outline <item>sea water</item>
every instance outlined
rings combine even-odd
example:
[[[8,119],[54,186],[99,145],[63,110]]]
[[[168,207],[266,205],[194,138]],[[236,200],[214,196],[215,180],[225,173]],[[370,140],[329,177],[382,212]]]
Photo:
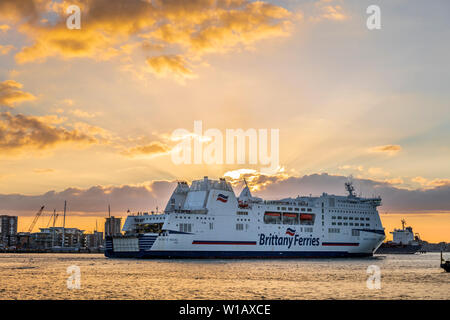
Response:
[[[0,299],[213,299],[280,299],[284,300],[309,299],[450,299],[450,273],[446,273],[440,267],[440,253],[427,253],[410,255],[376,255],[370,258],[346,259],[235,260],[191,260],[186,259],[164,260],[109,259],[100,254],[0,254]],[[378,277],[378,286],[373,285],[374,276]],[[78,286],[73,286],[73,277],[77,277]]]

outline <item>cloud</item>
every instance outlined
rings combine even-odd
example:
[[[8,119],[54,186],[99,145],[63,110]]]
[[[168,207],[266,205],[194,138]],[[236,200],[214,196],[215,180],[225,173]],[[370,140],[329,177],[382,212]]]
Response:
[[[364,171],[364,167],[361,165],[355,166],[357,165],[341,165],[343,166],[338,166],[338,169],[343,170],[350,170],[355,171],[362,172]]]
[[[40,206],[45,205],[47,210],[55,209],[61,210],[66,199],[70,216],[73,212],[81,213],[85,215],[96,215],[100,212],[106,213],[108,204],[110,204],[112,211],[125,213],[129,209],[134,212],[137,211],[148,211],[157,205],[163,209],[177,182],[165,181],[154,181],[137,185],[109,186],[94,186],[86,189],[74,188],[68,188],[62,192],[49,191],[44,194],[31,196],[29,195],[16,194],[0,195],[0,210],[25,212],[29,215],[33,215]]]
[[[0,32],[7,32],[10,28],[10,26],[5,24],[1,24],[3,25],[0,25]]]
[[[73,101],[75,100],[71,99],[66,98],[68,99],[64,99],[60,102],[63,103],[65,105],[69,106],[73,106],[75,102]]]
[[[380,195],[383,203],[382,211],[414,212],[435,211],[439,210],[450,211],[450,183],[425,190],[421,189],[411,190],[395,187],[389,182],[366,179],[354,179],[353,181],[358,193],[362,192],[363,196],[368,197],[376,196]],[[323,173],[319,174],[306,175],[301,177],[296,176],[275,180],[269,185],[265,186],[258,191],[257,195],[266,198],[281,198],[290,196],[295,197],[298,195],[302,195],[306,196],[310,194],[319,195],[324,192],[341,195],[345,194],[344,183],[349,180],[347,177]]]
[[[347,19],[347,17],[343,12],[342,7],[338,5],[334,6],[328,5],[330,6],[325,6],[322,8],[323,12],[321,16],[322,17],[326,19],[333,20],[338,20],[338,21]]]
[[[413,178],[412,177],[411,181],[416,183],[420,185],[423,188],[430,188],[446,186],[450,185],[450,179],[436,179],[430,180],[420,176],[417,177]]]
[[[147,211],[157,205],[163,209],[177,183],[170,181],[154,181],[136,185],[108,186],[94,186],[86,189],[70,188],[60,192],[50,191],[44,194],[32,196],[19,194],[0,194],[0,210],[7,211],[27,211],[29,215],[33,215],[38,208],[43,205],[50,209],[57,208],[61,210],[64,200],[68,201],[69,210],[87,215],[98,215],[98,212],[105,212],[109,203],[114,211],[121,211],[125,213],[127,209],[134,211]],[[354,179],[354,184],[358,193],[363,191],[363,196],[369,197],[381,195],[383,205],[379,211],[402,212],[450,211],[450,183],[425,190],[408,190],[395,187],[388,183],[367,179]],[[298,196],[321,195],[324,191],[329,194],[346,195],[344,183],[348,181],[347,177],[323,173],[300,176],[291,176],[283,175],[265,176],[257,173],[255,180],[248,179],[258,190],[253,192],[255,196],[259,196],[265,199],[279,199]]]
[[[91,113],[78,109],[73,109],[75,110],[70,110],[69,113],[79,118],[92,118],[96,117],[101,114],[99,112]]]
[[[0,17],[9,21],[13,21],[15,22],[22,19],[25,19],[29,21],[35,21],[39,15],[38,10],[38,5],[42,10],[42,6],[39,6],[45,1],[39,0],[20,0],[20,2],[13,0],[2,0],[0,3]]]
[[[385,179],[384,182],[385,182],[392,185],[400,185],[404,184],[404,180],[401,178],[392,178],[390,179]]]
[[[0,55],[5,55],[9,53],[9,52],[15,48],[13,45],[0,45]]]
[[[24,86],[23,85],[13,80],[6,80],[0,83],[0,106],[2,105],[10,107],[14,107],[17,104],[21,103],[25,101],[35,100],[36,98],[32,93],[25,92],[20,89]]]
[[[205,53],[220,53],[245,49],[259,41],[272,38],[289,36],[292,23],[293,14],[285,8],[261,1],[239,0],[197,0],[193,1],[177,0],[159,0],[153,1],[131,0],[124,1],[114,0],[81,0],[54,2],[46,0],[27,1],[25,9],[11,1],[0,10],[0,16],[15,17],[14,22],[19,25],[18,30],[27,35],[31,42],[30,46],[22,48],[15,56],[17,63],[39,62],[51,57],[59,57],[64,59],[81,58],[89,58],[97,60],[107,60],[123,54],[128,56],[136,47],[151,52],[159,52],[160,57],[150,58],[147,62],[157,76],[171,71],[179,78],[191,78],[194,72],[187,67],[187,60],[192,59],[198,61]],[[65,10],[69,4],[80,5],[82,18],[81,30],[68,30],[64,22],[67,17]],[[53,23],[41,24],[39,18],[50,13],[54,16]],[[141,45],[136,42],[136,38],[140,40]]]
[[[131,148],[128,149],[122,152],[122,154],[130,157],[143,156],[151,156],[164,154],[168,153],[171,149],[170,147],[165,144],[158,141],[155,141],[148,144]]]
[[[257,174],[257,170],[253,169],[236,169],[238,170],[227,171],[224,175],[224,177],[228,177],[234,180],[239,179],[241,179],[241,176],[245,176],[243,175],[248,174],[254,175]]]
[[[227,172],[223,175],[230,178],[230,183],[234,186],[239,187],[243,186],[243,180],[245,179],[251,191],[256,191],[268,188],[271,184],[279,182],[289,178],[289,174],[285,172],[285,168],[278,168],[277,172],[271,175],[265,174],[253,169],[239,169]]]
[[[177,78],[181,80],[194,77],[193,71],[186,67],[187,62],[182,56],[178,55],[164,55],[148,58],[146,61],[150,68],[151,72],[159,76],[163,77],[167,77],[173,75]]]
[[[335,3],[341,1],[327,0],[321,0],[315,3],[316,10],[319,12],[311,19],[314,21],[327,20],[342,21],[348,19],[347,13],[346,15],[341,5]]]
[[[383,176],[381,177],[386,177],[390,175],[390,173],[381,168],[377,167],[371,167],[368,169],[368,173],[372,176],[377,177]]]
[[[374,153],[384,153],[390,155],[394,155],[401,151],[401,149],[402,149],[400,145],[381,145],[383,146],[378,146],[370,148],[369,151],[369,152]]]
[[[59,145],[64,144],[91,145],[99,141],[95,134],[95,130],[85,131],[75,129],[71,130],[58,126],[53,125],[59,121],[54,117],[43,117],[27,116],[22,114],[14,115],[8,112],[2,112],[0,115],[0,155],[12,154],[16,154],[24,151],[28,151],[45,149]]]

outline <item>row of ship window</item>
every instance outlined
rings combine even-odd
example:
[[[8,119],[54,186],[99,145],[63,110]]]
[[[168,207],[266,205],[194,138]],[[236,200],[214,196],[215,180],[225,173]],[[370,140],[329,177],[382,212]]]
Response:
[[[299,228],[298,232],[313,232],[313,228],[311,227],[307,227],[303,228]],[[236,230],[239,231],[243,231],[244,229],[244,224],[242,223],[237,223],[236,226]],[[245,230],[248,230],[249,227],[248,224],[245,224]],[[259,227],[258,228],[259,230]]]
[[[328,231],[328,233],[340,233],[340,229],[338,228],[329,228]],[[353,229],[352,232],[352,236],[360,236],[360,230],[357,230]]]
[[[179,226],[179,231],[182,232],[192,232],[192,224],[188,223],[180,223]],[[209,229],[213,231],[214,225],[211,221],[209,224]]]
[[[371,220],[367,217],[366,218],[360,217],[362,218],[356,217],[350,217],[332,216],[332,219],[336,219],[341,220],[339,219],[348,220],[346,219],[351,220],[361,220],[363,221],[365,219],[367,221]]]
[[[367,205],[356,205],[352,203],[350,204],[338,204],[338,207],[354,207],[365,208],[369,208],[369,206]],[[342,201],[338,200],[337,202],[339,203],[343,203]]]
[[[180,223],[179,226],[179,231],[182,232],[192,232],[192,224],[188,223]],[[246,223],[244,228],[244,223],[237,223],[236,226],[236,230],[238,231],[242,231],[247,230],[249,229],[249,225],[247,224]],[[299,232],[304,232],[309,233],[313,232],[313,228],[311,227],[306,227],[302,228],[299,228]],[[209,223],[209,229],[212,230],[214,229],[213,223]]]
[[[345,210],[329,210],[330,212],[339,213],[354,213],[367,214],[371,214],[374,212],[365,211],[361,211]]]
[[[163,220],[163,218],[161,217],[148,217],[146,218],[139,218],[135,219],[135,222],[144,222],[144,221],[149,219],[152,220],[156,219],[157,220]]]
[[[312,212],[312,209],[310,208],[301,208],[301,209],[297,207],[294,208],[290,207],[277,207],[277,210],[282,210],[295,211],[303,211]]]
[[[216,218],[212,217],[196,217],[197,220],[213,220]],[[191,219],[191,217],[185,216],[176,216],[177,219]]]
[[[370,226],[370,224],[369,223],[363,224],[365,223],[353,223],[341,222],[335,223],[337,222],[332,222],[332,225],[342,225],[347,226],[347,225],[351,226],[355,225],[353,226]]]

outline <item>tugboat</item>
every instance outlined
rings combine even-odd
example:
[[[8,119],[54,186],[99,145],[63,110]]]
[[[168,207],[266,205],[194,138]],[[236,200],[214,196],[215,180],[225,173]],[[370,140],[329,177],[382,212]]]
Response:
[[[403,218],[401,221],[402,225],[402,229],[394,229],[394,231],[389,233],[393,234],[393,241],[389,241],[384,243],[377,249],[376,254],[413,254],[417,252],[421,249],[422,245],[420,243],[421,239],[418,233],[414,234],[411,226],[405,227],[406,222]]]
[[[441,253],[441,262],[440,267],[444,269],[446,272],[450,272],[450,260],[444,260],[442,250]]]

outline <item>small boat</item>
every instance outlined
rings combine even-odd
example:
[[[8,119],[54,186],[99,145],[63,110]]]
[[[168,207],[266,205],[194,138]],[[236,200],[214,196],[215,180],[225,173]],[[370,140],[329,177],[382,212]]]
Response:
[[[444,269],[446,272],[450,272],[450,260],[445,261],[443,257],[443,254],[441,250],[441,262],[440,267]]]

